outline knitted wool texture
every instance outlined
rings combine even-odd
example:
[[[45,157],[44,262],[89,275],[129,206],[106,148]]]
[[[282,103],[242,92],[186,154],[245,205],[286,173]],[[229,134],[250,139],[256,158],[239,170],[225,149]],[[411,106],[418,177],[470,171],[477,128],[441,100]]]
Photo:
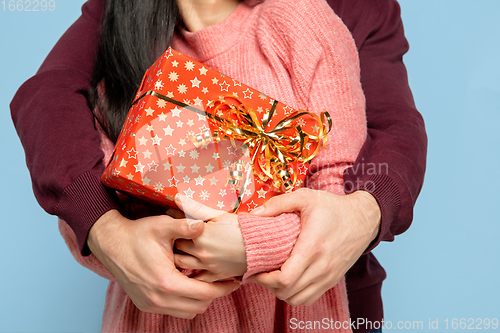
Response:
[[[218,24],[193,33],[184,31],[172,41],[173,48],[294,108],[317,113],[328,109],[333,119],[333,128],[329,135],[327,145],[312,161],[306,183],[307,187],[343,194],[342,172],[353,163],[366,137],[365,103],[359,80],[359,66],[356,48],[348,30],[323,0],[267,0],[242,2],[227,19]],[[278,269],[290,255],[301,228],[300,219],[296,214],[284,214],[271,218],[258,218],[241,212],[238,217],[245,245],[247,258],[247,271],[243,279],[244,284],[236,291],[226,297],[215,299],[205,313],[189,320],[142,312],[138,310],[111,274],[93,255],[82,258],[74,234],[64,221],[59,222],[60,230],[71,252],[79,263],[110,280],[103,319],[102,332],[291,332],[300,321],[313,323],[312,331],[350,332],[349,323],[348,305],[344,279],[311,306],[292,307],[276,298],[263,287],[246,281],[248,277],[257,273]],[[112,152],[112,144],[103,136],[102,145],[106,162]]]

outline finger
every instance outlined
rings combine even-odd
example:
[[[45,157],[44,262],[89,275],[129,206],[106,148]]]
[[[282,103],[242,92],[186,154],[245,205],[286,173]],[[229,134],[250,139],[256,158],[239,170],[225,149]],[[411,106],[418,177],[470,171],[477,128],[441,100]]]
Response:
[[[192,239],[198,237],[202,233],[204,225],[203,221],[199,220],[188,220],[184,219],[182,220],[178,220],[168,217],[168,223],[162,223],[161,228],[165,235],[168,235],[169,239],[173,240],[181,238],[184,239]]]
[[[302,290],[285,300],[289,304],[295,306],[301,305],[308,306],[315,302],[333,286],[325,285],[321,283],[312,283]]]
[[[173,274],[169,276],[168,284],[165,285],[171,286],[164,292],[201,301],[210,301],[216,298],[226,296],[239,287],[238,283],[230,281],[226,282],[222,282],[208,283],[189,278],[181,273],[176,269],[174,269]]]
[[[225,213],[224,211],[216,210],[206,206],[198,202],[180,194],[175,195],[175,201],[178,206],[182,209],[187,216],[194,219],[198,219],[206,221],[210,219],[214,218]]]
[[[273,197],[269,201],[265,202],[263,206],[258,207],[250,212],[250,214],[255,215],[267,217],[270,216],[274,216],[278,215],[282,213],[293,212],[301,212],[311,201],[311,200],[315,201],[314,193],[318,191],[307,189],[301,189],[296,191],[288,193]]]
[[[218,276],[218,275],[213,273],[209,271],[205,271],[201,273],[194,277],[196,280],[210,283],[213,282],[220,280],[224,279],[223,278]]]
[[[193,241],[189,240],[180,239],[175,242],[175,247],[179,250],[185,253],[196,257],[195,250],[196,247]]]
[[[169,208],[166,212],[166,216],[167,215],[175,219],[181,219],[185,218],[185,213],[177,209],[173,208]]]
[[[174,262],[176,267],[179,267],[185,269],[207,269],[203,263],[197,258],[190,255],[186,255],[176,254],[174,256]],[[208,282],[213,282],[211,281],[205,281]]]

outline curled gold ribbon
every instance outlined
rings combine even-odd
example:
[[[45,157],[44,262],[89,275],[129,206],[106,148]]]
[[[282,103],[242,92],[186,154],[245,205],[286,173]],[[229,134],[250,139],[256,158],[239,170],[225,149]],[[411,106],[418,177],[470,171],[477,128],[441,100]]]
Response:
[[[226,139],[243,141],[250,151],[254,174],[261,182],[269,184],[275,191],[282,192],[290,190],[296,184],[299,164],[307,163],[326,145],[328,133],[333,125],[329,113],[325,111],[319,115],[301,110],[295,111],[277,122],[275,126],[270,126],[278,102],[274,101],[271,110],[265,114],[261,122],[252,108],[242,103],[235,96],[226,96],[208,105],[207,116],[214,127],[213,136],[215,141]],[[317,128],[317,134],[311,133],[297,124],[299,118],[305,119]],[[309,144],[313,145],[312,153],[309,149],[303,149]]]

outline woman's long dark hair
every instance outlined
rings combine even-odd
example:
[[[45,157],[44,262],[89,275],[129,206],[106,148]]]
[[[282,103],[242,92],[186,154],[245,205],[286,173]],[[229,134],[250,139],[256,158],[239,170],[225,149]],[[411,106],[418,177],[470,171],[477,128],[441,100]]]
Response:
[[[96,54],[95,66],[88,96],[88,102],[101,126],[112,141],[116,142],[135,94],[146,71],[170,44],[180,17],[178,8],[175,0],[106,0],[104,15],[101,28],[100,38]]]

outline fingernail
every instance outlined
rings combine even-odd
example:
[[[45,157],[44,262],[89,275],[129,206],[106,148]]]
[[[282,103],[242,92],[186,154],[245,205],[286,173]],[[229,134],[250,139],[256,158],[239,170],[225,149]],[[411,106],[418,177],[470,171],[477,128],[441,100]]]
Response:
[[[203,221],[199,220],[196,220],[188,222],[189,228],[190,230],[194,230],[198,228]]]
[[[263,206],[259,206],[261,207],[258,207],[251,211],[250,214],[254,215],[258,215],[263,213],[265,211],[265,207]]]

